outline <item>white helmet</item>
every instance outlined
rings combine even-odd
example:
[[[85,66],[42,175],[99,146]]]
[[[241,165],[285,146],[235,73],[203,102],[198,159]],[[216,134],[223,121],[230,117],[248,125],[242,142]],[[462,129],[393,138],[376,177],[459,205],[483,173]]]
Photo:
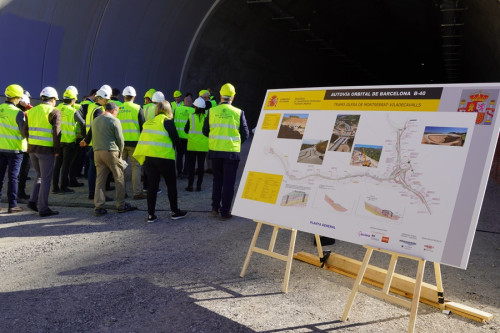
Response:
[[[165,100],[164,94],[160,91],[156,91],[152,96],[152,99],[151,99],[153,103],[157,103]]]
[[[205,100],[202,97],[198,97],[193,103],[193,105],[199,108],[205,108],[206,106]]]
[[[111,92],[105,91],[107,90],[100,89],[96,92],[96,96],[98,96],[102,98],[107,99],[109,100],[111,97]]]
[[[104,85],[99,89],[102,90],[103,90],[109,93],[110,96],[112,93],[112,88],[108,85]]]
[[[27,94],[22,94],[24,95],[20,98],[20,102],[24,102],[26,104],[30,104],[30,99]]]
[[[56,90],[52,87],[46,87],[41,91],[40,96],[44,96],[50,98],[55,98],[57,101],[58,99],[58,94]]]
[[[132,86],[128,86],[124,88],[122,95],[125,96],[131,96],[135,97],[136,95],[136,91]]]
[[[69,90],[73,92],[77,95],[78,95],[78,91],[76,87],[71,85],[67,87],[66,90]]]

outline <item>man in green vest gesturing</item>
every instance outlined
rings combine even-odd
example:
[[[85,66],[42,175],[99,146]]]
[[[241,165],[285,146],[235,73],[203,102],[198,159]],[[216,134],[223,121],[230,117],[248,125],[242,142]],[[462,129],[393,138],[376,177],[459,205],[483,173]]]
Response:
[[[221,103],[217,106],[210,109],[203,126],[203,134],[209,138],[209,149],[208,158],[212,160],[213,175],[212,202],[212,209],[211,213],[214,217],[220,215],[222,220],[226,220],[232,217],[230,210],[232,201],[234,194],[234,186],[238,167],[240,159],[241,144],[248,138],[249,134],[245,116],[243,111],[231,105],[236,92],[234,86],[229,83],[225,83],[220,90],[220,99]]]

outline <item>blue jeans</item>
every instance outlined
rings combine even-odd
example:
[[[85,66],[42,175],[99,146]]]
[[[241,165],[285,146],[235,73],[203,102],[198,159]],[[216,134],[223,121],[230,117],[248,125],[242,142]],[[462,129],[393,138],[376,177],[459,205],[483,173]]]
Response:
[[[3,181],[5,174],[8,168],[8,182],[7,193],[9,208],[17,207],[18,178],[19,173],[23,157],[23,153],[12,153],[0,152],[0,199],[3,185]]]

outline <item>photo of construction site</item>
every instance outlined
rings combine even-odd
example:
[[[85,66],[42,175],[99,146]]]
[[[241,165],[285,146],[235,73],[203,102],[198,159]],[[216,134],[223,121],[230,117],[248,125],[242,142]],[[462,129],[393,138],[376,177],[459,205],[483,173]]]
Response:
[[[328,148],[328,151],[347,152],[351,152],[355,136],[360,118],[360,115],[347,115],[338,115],[333,129],[332,134]]]
[[[299,154],[297,162],[302,163],[312,164],[316,164],[321,165],[323,162],[325,152],[328,144],[328,140],[310,139],[305,139],[302,143]]]
[[[279,205],[284,206],[304,207],[306,206],[308,201],[309,195],[307,192],[301,191],[293,191],[285,195],[282,197],[281,204]]]
[[[467,132],[467,128],[451,127],[442,127],[426,126],[424,132],[422,140],[422,144],[438,145],[451,146],[462,146],[464,145]]]
[[[278,138],[289,139],[302,139],[306,126],[307,121],[309,114],[284,114],[283,118],[278,134]]]
[[[366,167],[377,168],[379,163],[382,152],[382,146],[356,144],[354,147],[353,153],[351,157],[351,165],[356,166],[361,166]]]

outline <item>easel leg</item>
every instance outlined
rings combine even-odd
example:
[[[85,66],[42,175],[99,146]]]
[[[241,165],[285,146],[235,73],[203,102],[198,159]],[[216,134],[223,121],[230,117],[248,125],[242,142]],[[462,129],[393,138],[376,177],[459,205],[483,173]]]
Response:
[[[285,276],[282,291],[285,293],[289,292],[288,291],[288,287],[291,269],[293,259],[295,242],[296,242],[297,230],[292,228],[291,235],[289,249],[287,261],[286,266]]]
[[[437,290],[438,294],[438,298],[439,308],[442,310],[446,309],[445,308],[444,301],[444,290],[442,282],[442,277],[440,268],[440,264],[435,262],[434,265],[435,277]]]
[[[244,277],[246,270],[249,264],[252,253],[253,248],[254,248],[256,243],[261,229],[262,223],[260,222],[258,222],[248,251],[242,270],[240,274],[240,277]]]
[[[416,278],[415,283],[415,287],[411,307],[410,320],[408,330],[409,333],[413,333],[414,332],[417,315],[420,297],[423,278],[426,260],[419,260],[418,269]]]
[[[313,235],[315,236],[316,244],[319,258],[322,258],[323,256],[322,243],[321,245],[320,236],[317,234]]]
[[[346,321],[348,317],[350,311],[355,297],[364,275],[368,266],[369,261],[373,252],[373,248],[367,248],[364,258],[356,279],[355,281],[347,304],[341,319],[342,321]]]

